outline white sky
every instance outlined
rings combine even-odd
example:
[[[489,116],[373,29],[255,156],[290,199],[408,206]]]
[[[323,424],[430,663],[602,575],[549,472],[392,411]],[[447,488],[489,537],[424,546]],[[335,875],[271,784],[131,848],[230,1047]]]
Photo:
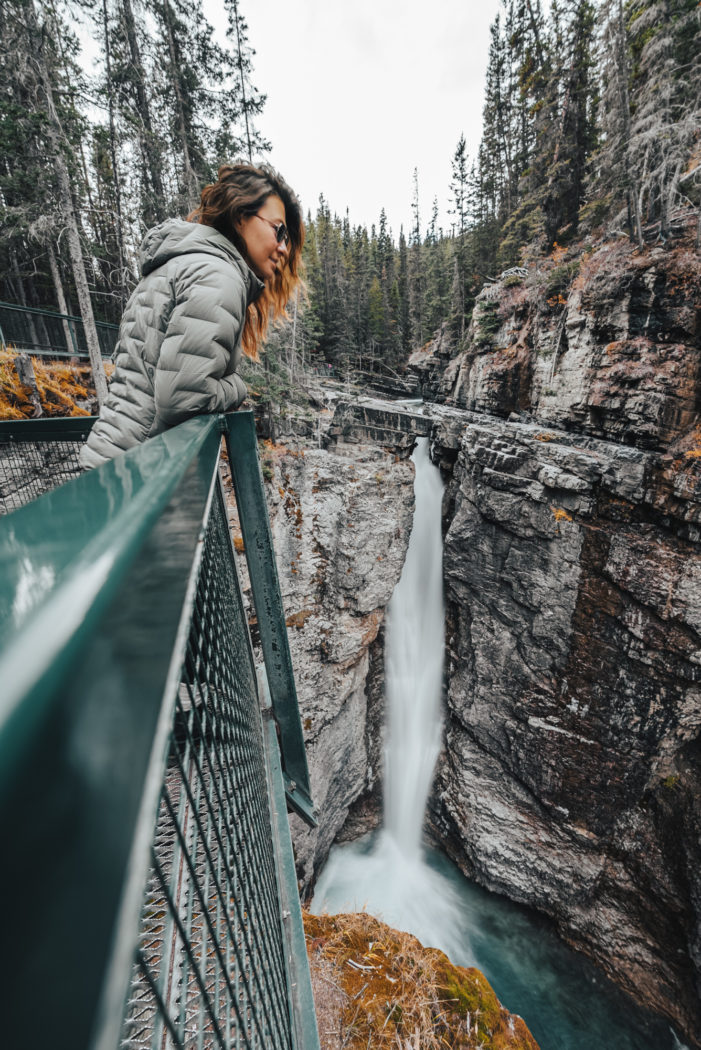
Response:
[[[376,225],[383,205],[396,241],[402,223],[406,234],[410,228],[414,168],[418,168],[421,221],[424,230],[429,222],[434,195],[438,197],[440,225],[449,229],[448,203],[452,156],[461,134],[465,135],[469,157],[475,157],[481,135],[483,96],[489,44],[489,26],[503,5],[497,0],[318,0],[240,0],[240,12],[249,25],[249,43],[255,49],[253,83],[268,98],[258,126],[274,146],[269,158],[298,193],[304,208],[315,212],[320,192],[339,216],[348,208],[351,224]],[[216,0],[205,0],[207,15],[217,25]]]

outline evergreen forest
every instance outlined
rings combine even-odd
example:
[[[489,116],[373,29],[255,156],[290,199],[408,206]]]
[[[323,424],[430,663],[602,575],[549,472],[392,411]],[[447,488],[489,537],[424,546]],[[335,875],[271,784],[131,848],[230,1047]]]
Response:
[[[305,251],[307,295],[290,305],[290,323],[271,332],[265,368],[270,384],[277,374],[280,393],[301,368],[329,368],[342,377],[361,372],[400,373],[410,351],[425,344],[443,322],[457,340],[465,333],[479,288],[505,270],[601,236],[626,236],[641,247],[652,240],[664,244],[679,226],[701,216],[701,6],[694,0],[553,0],[546,18],[539,0],[505,0],[491,28],[480,144],[472,155],[462,135],[451,158],[450,229],[439,228],[437,200],[424,211],[418,171],[414,173],[414,202],[407,230],[391,231],[384,210],[370,229],[352,223],[349,212],[339,216],[322,197],[308,213]],[[264,159],[269,146],[256,125],[266,100],[257,89],[248,29],[239,0],[222,0],[229,28],[219,40],[195,0],[4,0],[0,6],[0,300],[82,316],[88,333],[93,319],[116,322],[137,279],[136,250],[146,229],[170,215],[187,215],[221,162],[235,158]],[[96,73],[86,73],[85,48],[97,51]]]

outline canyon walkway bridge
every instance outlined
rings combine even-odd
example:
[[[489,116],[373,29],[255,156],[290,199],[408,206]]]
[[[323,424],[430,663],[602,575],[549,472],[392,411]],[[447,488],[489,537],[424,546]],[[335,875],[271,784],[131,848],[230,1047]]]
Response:
[[[0,671],[0,799],[3,968],[0,1043],[14,1050],[111,1050],[115,1048],[259,1048],[265,1050],[319,1050],[287,810],[315,824],[300,720],[251,412],[192,419],[95,470],[80,475],[76,457],[93,419],[39,420],[0,424]],[[264,665],[256,668],[221,478],[222,434],[226,444],[246,557]]]

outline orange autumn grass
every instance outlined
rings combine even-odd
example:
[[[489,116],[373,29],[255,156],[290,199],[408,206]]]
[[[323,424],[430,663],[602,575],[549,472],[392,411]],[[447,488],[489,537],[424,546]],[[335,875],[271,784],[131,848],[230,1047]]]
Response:
[[[440,950],[424,948],[414,936],[394,930],[366,913],[318,916],[303,914],[321,1045],[322,1050],[419,1050],[539,1050],[523,1019],[509,1013],[500,1003],[483,974],[477,969],[454,966]]]
[[[89,365],[74,366],[66,362],[46,361],[34,356],[32,360],[41,405],[45,416],[89,416],[90,412],[75,403],[94,396]],[[0,419],[7,420],[32,418],[33,406],[30,400],[30,390],[20,382],[14,362],[19,352],[11,348],[0,351]],[[109,374],[111,366],[106,363],[106,370]]]

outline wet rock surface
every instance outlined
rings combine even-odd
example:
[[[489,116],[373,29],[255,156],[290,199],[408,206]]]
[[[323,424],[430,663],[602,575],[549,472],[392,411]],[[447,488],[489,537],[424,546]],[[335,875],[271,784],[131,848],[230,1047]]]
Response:
[[[507,421],[443,405],[397,407],[365,399],[339,405],[335,422],[346,440],[322,450],[274,449],[271,494],[275,535],[309,751],[314,794],[321,811],[320,830],[313,833],[294,825],[302,886],[310,886],[334,839],[351,839],[376,825],[381,809],[384,609],[401,572],[413,514],[413,468],[404,457],[413,434],[432,432],[432,456],[444,472],[445,583],[447,608],[446,733],[430,809],[430,832],[467,875],[496,891],[550,914],[566,940],[589,954],[638,1000],[667,1015],[693,1045],[699,1017],[698,975],[701,964],[701,808],[699,804],[701,703],[700,433],[693,428],[664,453],[629,447],[533,422]],[[379,429],[395,436],[394,451],[371,445]]]
[[[446,496],[445,576],[448,622],[446,742],[432,803],[433,832],[466,873],[491,888],[552,915],[567,941],[585,950],[635,996],[673,1019],[687,1034],[698,1029],[699,1005],[701,821],[698,736],[701,725],[701,562],[698,544],[698,458],[667,457],[529,424],[484,421],[467,423],[458,439],[455,425],[441,424],[435,433],[437,456],[458,452]],[[673,510],[664,494],[675,459],[685,481],[670,486],[680,494]]]

